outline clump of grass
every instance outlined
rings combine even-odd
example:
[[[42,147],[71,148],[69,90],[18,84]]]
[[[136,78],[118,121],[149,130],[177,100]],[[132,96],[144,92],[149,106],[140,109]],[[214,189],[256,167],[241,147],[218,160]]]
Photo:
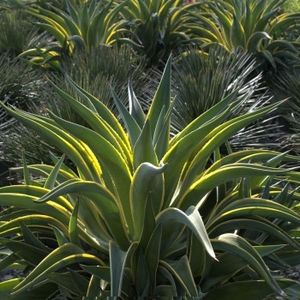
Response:
[[[1,30],[0,35],[0,53],[8,53],[12,56],[15,56],[23,52],[28,46],[36,34],[34,28],[30,22],[26,18],[23,12],[16,10],[4,10],[0,12],[0,26]]]
[[[42,78],[41,70],[35,69],[34,71],[29,64],[16,58],[12,58],[6,53],[1,55],[0,56],[0,101],[8,105],[14,106],[22,109],[34,112],[41,112],[41,109],[46,105],[42,103],[47,100],[48,91],[46,94],[45,82]],[[36,137],[36,134],[27,129],[22,125],[18,123],[2,109],[0,109],[0,160],[11,161],[9,162],[15,163],[20,161],[22,151],[26,150],[34,162],[38,158],[37,154],[41,154],[40,150],[41,144]],[[45,101],[41,102],[41,98]]]

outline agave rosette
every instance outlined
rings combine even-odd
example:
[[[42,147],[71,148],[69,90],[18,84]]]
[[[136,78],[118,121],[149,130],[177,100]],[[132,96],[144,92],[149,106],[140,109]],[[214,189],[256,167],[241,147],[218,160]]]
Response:
[[[43,47],[34,48],[24,51],[22,55],[30,58],[33,63],[44,65],[50,62],[55,68],[59,67],[55,61],[59,59],[61,54],[65,54],[70,56],[74,53],[75,49],[83,49],[88,52],[100,46],[113,46],[126,30],[125,25],[126,21],[118,19],[118,15],[120,11],[128,1],[123,1],[121,4],[115,5],[110,1],[96,1],[96,0],[77,3],[67,0],[65,2],[66,10],[51,5],[47,8],[40,5],[33,5],[26,8],[27,12],[40,21],[35,23],[55,39],[54,42],[48,43]]]
[[[236,96],[231,94],[197,118],[174,137],[170,139],[170,120],[172,108],[170,93],[171,64],[169,60],[148,113],[144,113],[129,85],[129,112],[114,93],[114,100],[125,128],[104,104],[74,83],[74,87],[82,98],[82,102],[77,101],[62,90],[56,87],[58,93],[87,123],[87,127],[63,119],[53,114],[48,117],[42,117],[9,107],[4,108],[26,125],[36,130],[40,136],[60,149],[76,167],[76,171],[64,164],[64,156],[56,161],[55,167],[43,164],[23,165],[24,184],[0,188],[0,204],[8,207],[0,214],[1,256],[0,268],[22,268],[25,278],[18,278],[0,283],[0,296],[11,294],[12,300],[37,295],[44,299],[60,295],[66,299],[120,297],[124,299],[167,296],[192,297],[199,299],[216,299],[225,293],[227,297],[233,296],[235,289],[239,288],[239,297],[247,298],[250,283],[253,298],[262,298],[273,293],[285,295],[283,289],[295,285],[293,281],[274,278],[267,264],[268,259],[280,254],[284,257],[284,249],[299,251],[299,243],[289,232],[299,226],[300,220],[297,203],[300,195],[276,184],[277,180],[298,183],[300,175],[296,171],[280,167],[285,161],[296,161],[295,157],[264,150],[246,150],[226,155],[219,149],[236,132],[276,108],[278,104],[268,106],[235,118],[229,118],[231,111],[237,103],[231,98]]]
[[[290,13],[282,11],[282,5],[286,0],[277,1],[259,0],[240,1],[236,0],[220,0],[204,2],[203,8],[203,13],[199,15],[199,20],[202,25],[198,27],[204,46],[208,47],[213,44],[218,44],[228,51],[241,48],[256,54],[262,63],[269,65],[275,69],[279,66],[291,66],[299,62],[299,47],[298,42],[294,39],[290,40],[285,36],[287,32],[291,32],[299,30],[300,13]]]
[[[197,43],[197,19],[195,15],[201,3],[192,3],[188,4],[183,0],[170,1],[168,0],[134,0],[128,2],[121,11],[124,20],[128,21],[131,28],[130,40],[135,49],[148,57],[149,63],[157,63],[161,59],[167,59],[172,50],[177,50],[185,46]]]

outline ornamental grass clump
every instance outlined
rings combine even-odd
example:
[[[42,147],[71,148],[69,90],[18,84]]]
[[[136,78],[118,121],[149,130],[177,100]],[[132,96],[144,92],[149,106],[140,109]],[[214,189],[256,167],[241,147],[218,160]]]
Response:
[[[171,63],[169,59],[148,113],[144,113],[132,89],[129,84],[129,112],[114,93],[114,100],[122,123],[103,103],[70,80],[83,102],[78,101],[61,89],[54,87],[63,99],[88,125],[83,126],[61,118],[52,113],[46,118],[3,105],[7,111],[29,127],[35,129],[39,135],[66,154],[59,159],[54,157],[55,165],[37,164],[23,166],[24,183],[0,188],[0,204],[7,207],[0,215],[1,270],[7,267],[22,269],[24,276],[0,283],[0,296],[12,299],[28,299],[36,294],[42,299],[105,299],[110,296],[131,299],[174,297],[205,299],[235,299],[238,290],[239,299],[262,299],[272,293],[284,296],[295,291],[296,282],[272,276],[273,261],[284,261],[285,251],[300,251],[295,232],[300,223],[299,204],[300,194],[290,188],[289,183],[299,183],[300,174],[294,170],[281,167],[285,162],[300,160],[296,157],[271,151],[249,150],[226,154],[219,149],[237,131],[274,110],[279,104],[273,104],[234,118],[229,116],[237,103],[234,93],[229,95],[197,118],[171,139],[170,134],[170,119],[173,106],[170,95]],[[74,164],[72,169],[64,163],[65,156]]]

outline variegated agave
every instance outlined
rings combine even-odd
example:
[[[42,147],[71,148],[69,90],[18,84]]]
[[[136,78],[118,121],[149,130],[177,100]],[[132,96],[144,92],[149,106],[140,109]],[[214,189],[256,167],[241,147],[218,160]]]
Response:
[[[284,261],[286,250],[299,253],[299,244],[293,236],[300,223],[299,210],[299,193],[282,187],[283,181],[299,183],[300,177],[296,171],[279,167],[284,161],[293,161],[299,158],[264,150],[248,150],[224,155],[220,148],[232,134],[276,108],[277,104],[268,106],[235,118],[227,118],[236,104],[234,93],[228,96],[197,118],[174,137],[169,136],[172,105],[170,98],[171,65],[169,60],[148,113],[146,116],[129,85],[129,112],[115,94],[115,102],[126,131],[113,113],[97,99],[73,83],[82,98],[82,104],[62,90],[56,88],[61,97],[87,122],[88,128],[53,115],[42,117],[9,107],[4,107],[16,118],[36,131],[44,138],[60,149],[75,164],[76,170],[64,165],[64,157],[57,159],[55,166],[42,164],[23,166],[24,184],[0,188],[0,204],[7,207],[1,214],[0,236],[1,254],[0,268],[20,268],[25,276],[0,283],[0,296],[6,299],[105,299],[110,296],[131,299],[171,297],[202,299],[238,299],[261,299],[272,293],[285,295],[284,288],[290,293],[295,292],[295,282],[274,277],[268,266],[273,267],[275,262]]]
[[[32,63],[39,64],[56,68],[60,67],[57,61],[62,54],[70,56],[74,53],[75,49],[80,49],[89,52],[101,46],[111,46],[117,42],[117,40],[121,41],[122,33],[126,30],[124,26],[127,21],[118,19],[119,12],[128,1],[124,1],[119,5],[114,5],[112,1],[98,1],[94,0],[90,1],[84,1],[77,3],[73,1],[67,0],[65,2],[66,10],[49,5],[49,8],[45,8],[39,4],[26,7],[27,12],[40,21],[36,23],[41,29],[47,31],[54,39],[53,43],[48,41],[44,47],[33,48],[23,52],[22,56],[30,58]]]
[[[132,32],[129,37],[132,45],[137,51],[146,56],[150,64],[157,63],[162,59],[166,61],[171,52],[178,50],[188,45],[190,46],[198,43],[197,17],[196,16],[200,3],[192,3],[188,4],[183,0],[176,0],[172,1],[166,0],[131,0],[121,11],[123,19],[128,21]]]
[[[289,13],[283,12],[282,6],[287,0],[249,0],[245,1],[235,0],[218,0],[204,2],[203,10],[205,11],[199,17],[199,22],[203,25],[199,26],[202,33],[202,37],[203,45],[207,47],[217,44],[229,51],[240,48],[255,54],[265,69],[272,68],[276,69],[279,67],[289,68],[299,63],[299,47],[295,37],[289,38],[286,33],[299,32],[300,17],[300,13]]]

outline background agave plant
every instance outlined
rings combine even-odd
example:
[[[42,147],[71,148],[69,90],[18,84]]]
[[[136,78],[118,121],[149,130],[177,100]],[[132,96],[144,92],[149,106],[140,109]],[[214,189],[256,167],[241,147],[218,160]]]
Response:
[[[88,52],[100,46],[111,46],[117,42],[117,38],[121,39],[123,32],[126,31],[124,26],[125,20],[118,20],[118,16],[119,12],[126,3],[126,1],[118,5],[113,5],[112,1],[85,1],[76,2],[68,0],[65,3],[65,10],[49,4],[47,8],[40,5],[36,5],[27,7],[26,11],[36,18],[41,21],[36,23],[39,27],[49,33],[54,39],[52,43],[47,42],[45,46],[34,49],[30,49],[23,53],[23,56],[31,57],[31,61],[42,65],[53,60],[57,60],[62,54],[69,56],[73,54],[75,49],[82,50]]]
[[[228,1],[212,1],[205,4],[206,8],[202,8],[207,11],[198,18],[202,25],[202,39],[204,46],[208,47],[213,44],[217,44],[230,51],[237,48],[241,48],[256,54],[257,58],[260,59],[264,69],[281,67],[285,68],[294,66],[295,64],[299,64],[299,49],[295,40],[286,40],[284,37],[285,33],[299,30],[299,19],[300,15],[297,13],[286,13],[282,12],[282,6],[285,0],[281,1],[274,0],[244,1],[226,0]]]
[[[299,244],[290,232],[299,226],[299,193],[290,189],[288,184],[283,189],[277,180],[299,183],[300,173],[279,166],[285,161],[294,161],[298,158],[270,151],[250,150],[223,155],[220,148],[232,134],[276,108],[277,103],[235,118],[230,118],[231,112],[237,104],[235,93],[229,95],[197,118],[176,135],[170,139],[170,121],[172,106],[170,95],[170,82],[171,65],[169,60],[147,115],[142,109],[129,84],[129,112],[114,93],[114,100],[125,128],[102,102],[68,79],[82,97],[81,103],[59,88],[55,87],[66,103],[88,123],[86,127],[61,118],[52,113],[50,117],[43,117],[5,106],[7,111],[61,150],[74,164],[75,170],[64,165],[64,155],[60,159],[54,158],[55,166],[39,164],[23,166],[24,184],[0,188],[0,204],[7,207],[0,215],[1,269],[8,267],[23,269],[24,277],[0,283],[0,296],[16,299],[37,295],[41,298],[60,297],[64,299],[119,297],[125,299],[148,297],[194,297],[198,299],[216,299],[223,295],[232,300],[238,287],[241,298],[249,299],[249,285],[251,285],[251,299],[260,299],[274,292],[285,296],[283,289],[289,287],[289,292],[295,292],[296,282],[273,277],[267,260],[276,261],[276,253],[284,257],[284,249],[299,251]]]
[[[146,56],[150,65],[157,63],[161,60],[166,60],[170,54],[172,50],[177,51],[187,45],[197,44],[197,25],[196,27],[197,19],[193,14],[197,9],[200,3],[196,3],[187,5],[186,1],[180,0],[173,1],[161,0],[148,0],[144,1],[140,0],[130,1],[121,11],[123,18],[128,21],[131,28],[130,40],[132,40],[134,48],[139,52]]]

